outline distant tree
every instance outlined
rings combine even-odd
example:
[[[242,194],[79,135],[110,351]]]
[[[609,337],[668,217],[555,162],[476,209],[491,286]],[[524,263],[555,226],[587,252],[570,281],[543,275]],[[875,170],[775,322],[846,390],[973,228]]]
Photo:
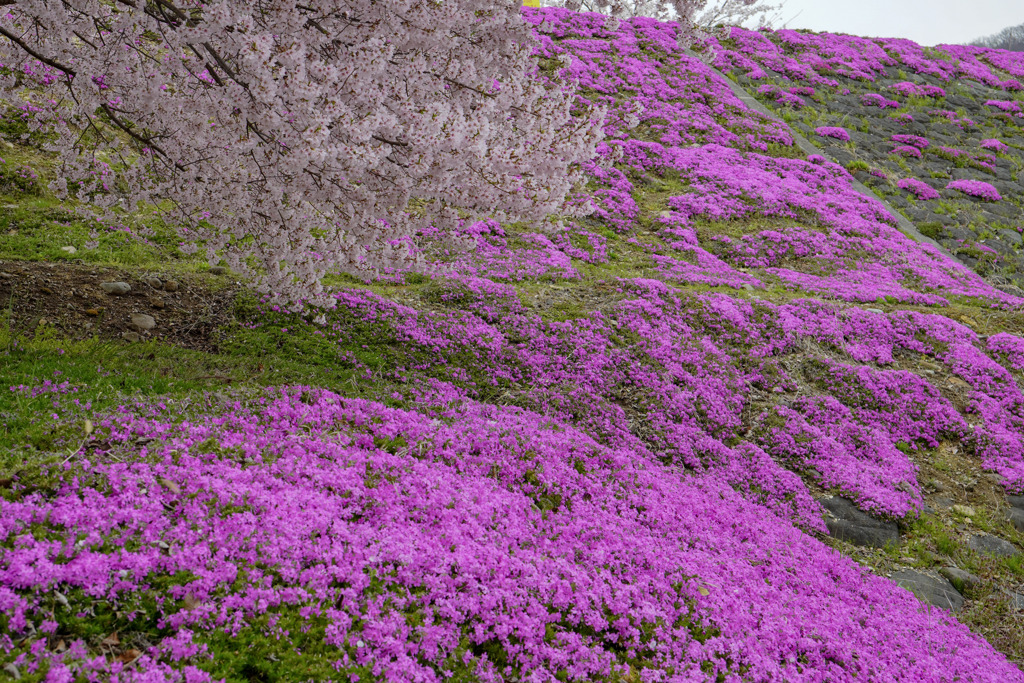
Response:
[[[996,34],[974,40],[970,44],[981,47],[1002,49],[1019,52],[1024,52],[1024,24],[1006,28]]]
[[[0,103],[21,108],[35,130],[46,130],[61,161],[53,192],[87,201],[104,221],[119,221],[140,203],[155,206],[179,228],[187,248],[204,241],[209,256],[252,276],[260,289],[292,301],[322,294],[321,278],[329,270],[363,272],[382,267],[416,267],[420,258],[411,246],[416,231],[427,226],[454,227],[461,221],[488,215],[538,221],[564,208],[567,193],[581,177],[575,165],[593,157],[601,135],[602,110],[571,111],[574,87],[537,78],[534,37],[515,0],[199,0],[0,0]]]

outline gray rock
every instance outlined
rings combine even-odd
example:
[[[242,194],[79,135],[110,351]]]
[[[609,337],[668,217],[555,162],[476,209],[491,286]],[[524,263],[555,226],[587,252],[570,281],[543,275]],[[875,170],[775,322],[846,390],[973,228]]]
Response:
[[[1011,543],[1000,538],[986,534],[980,534],[971,537],[967,542],[968,546],[977,552],[996,556],[1007,557],[1017,555],[1020,551]]]
[[[163,285],[162,281],[157,277],[153,276],[146,279],[146,284],[152,288],[157,290],[162,289]]]
[[[839,497],[821,498],[820,503],[831,513],[826,520],[826,526],[833,537],[859,545],[873,547],[884,547],[891,544],[898,545],[900,540],[896,523],[879,520],[861,511],[849,500]]]
[[[73,246],[67,246],[61,247],[61,250],[69,255],[73,255],[77,253],[77,249]]]
[[[1019,210],[1011,204],[1007,202],[988,203],[986,211],[1001,218],[1015,219],[1019,214]],[[993,184],[1001,194],[1005,197],[1015,190],[1008,188],[1008,184],[996,182],[991,184]],[[1016,236],[1015,243],[1020,243],[1021,239],[1019,233],[1012,231]]]
[[[140,337],[138,332],[127,331],[122,334],[122,338],[127,341],[132,343],[140,341]]]
[[[156,321],[152,316],[145,314],[132,314],[130,319],[132,327],[141,332],[145,332],[153,329],[156,325]]]
[[[1007,500],[1010,506],[1016,508],[1024,510],[1024,495],[1020,496],[1007,496]]]
[[[972,590],[980,587],[983,582],[981,578],[969,572],[953,567],[944,567],[938,570],[940,574],[956,587],[960,587],[964,590]]]
[[[1017,508],[1009,508],[1005,513],[1006,519],[1019,531],[1024,532],[1024,510]]]
[[[936,577],[914,570],[903,570],[894,573],[891,578],[896,584],[912,592],[922,602],[954,612],[958,611],[964,605],[964,599],[951,583],[943,578]]]
[[[127,294],[132,290],[129,284],[125,282],[106,282],[99,284],[102,290],[111,295],[123,295]]]
[[[1011,609],[1018,611],[1024,611],[1024,594],[1014,592],[1009,594],[1009,601]]]

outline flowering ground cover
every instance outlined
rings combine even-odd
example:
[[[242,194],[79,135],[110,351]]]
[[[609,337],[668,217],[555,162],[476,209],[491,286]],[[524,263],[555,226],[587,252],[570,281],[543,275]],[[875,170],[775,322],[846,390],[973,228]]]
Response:
[[[1022,98],[1022,62],[1018,53],[952,45],[924,48],[906,40],[880,39],[789,31],[762,32],[734,29],[729,39],[708,41],[715,54],[715,63],[828,152],[829,156],[855,173],[929,236],[936,239],[983,275],[992,275],[1005,284],[1024,285],[1020,212],[1024,202],[1017,177],[1024,165],[1024,114],[1020,113]],[[814,107],[796,107],[769,94],[778,90],[814,86]],[[951,183],[990,184],[994,189],[981,194],[944,191]],[[938,196],[920,193],[901,182],[912,180],[929,185]],[[846,130],[852,139],[821,135],[820,130]],[[886,178],[868,175],[871,168],[885,171]]]
[[[0,262],[0,296],[12,301],[0,330],[0,356],[8,370],[0,398],[0,663],[23,680],[203,680],[1022,681],[1024,561],[971,550],[978,531],[1024,549],[1024,535],[1002,517],[1009,496],[1024,496],[1024,299],[902,232],[881,202],[857,193],[842,165],[800,153],[784,124],[747,109],[713,70],[677,47],[672,25],[641,19],[612,26],[601,17],[546,8],[524,14],[539,33],[544,77],[581,79],[585,97],[610,107],[606,139],[577,200],[595,205],[592,216],[557,227],[485,221],[421,235],[429,273],[384,273],[372,283],[337,278],[332,311],[295,313],[242,293],[198,353],[175,346],[161,318],[136,344],[90,337],[103,318],[55,305],[40,323],[41,283]],[[872,77],[898,54],[954,91],[967,74],[1012,94],[1011,84],[982,79],[986,55],[964,52],[959,72],[902,43],[846,38],[841,50],[809,34],[740,32],[719,58],[802,79],[780,90],[815,112],[835,80]],[[99,253],[83,248],[89,231],[49,211],[43,191],[13,188],[18,220],[3,258],[21,257],[46,240],[76,241],[73,258],[52,243],[41,255],[86,273],[114,253],[145,264],[122,275],[140,289],[155,274],[198,290],[216,281],[154,227],[133,252],[104,236]],[[961,613],[930,607],[885,577],[899,568],[933,572],[951,566],[975,576]],[[831,537],[824,496],[840,496],[900,533],[900,545],[862,549]],[[929,153],[945,141],[931,130],[894,132],[883,140]],[[925,180],[894,175],[894,183],[928,202]],[[903,86],[883,98],[945,97]],[[35,153],[22,141],[11,159]]]

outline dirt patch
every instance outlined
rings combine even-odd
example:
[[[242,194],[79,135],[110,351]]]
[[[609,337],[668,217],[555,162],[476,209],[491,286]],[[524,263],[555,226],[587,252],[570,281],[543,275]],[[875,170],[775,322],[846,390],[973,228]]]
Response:
[[[45,329],[51,329],[68,338],[77,339],[96,337],[103,339],[156,339],[194,350],[215,352],[217,348],[217,331],[232,319],[233,302],[241,287],[232,281],[213,284],[211,278],[228,276],[193,275],[174,276],[158,273],[140,273],[125,269],[63,263],[0,261],[0,308],[10,321],[6,323],[15,334],[34,335]],[[105,292],[101,284],[122,281],[132,287],[128,293],[120,295]],[[155,327],[144,332],[131,320],[132,316],[147,315],[154,319]]]

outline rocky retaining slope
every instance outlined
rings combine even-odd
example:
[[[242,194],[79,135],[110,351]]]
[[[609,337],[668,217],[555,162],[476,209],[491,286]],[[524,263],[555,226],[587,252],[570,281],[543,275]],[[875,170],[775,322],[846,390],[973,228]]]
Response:
[[[1024,217],[1024,186],[1020,174],[1024,166],[1024,54],[983,48],[947,45],[927,49],[906,40],[864,38],[787,30],[757,32],[735,29],[728,40],[710,40],[706,50],[715,52],[714,63],[819,146],[825,154],[851,171],[917,225],[921,232],[936,239],[966,263],[999,284],[1024,285]]]

